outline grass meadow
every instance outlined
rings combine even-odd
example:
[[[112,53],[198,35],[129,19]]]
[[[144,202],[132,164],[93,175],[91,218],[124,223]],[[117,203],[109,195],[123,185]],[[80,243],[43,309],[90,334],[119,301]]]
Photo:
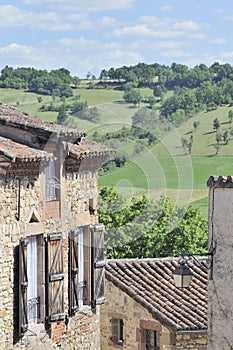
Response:
[[[210,175],[226,175],[233,174],[233,140],[230,136],[228,144],[221,143],[218,155],[214,149],[216,133],[213,129],[213,119],[218,118],[221,124],[219,132],[229,131],[233,126],[228,119],[229,107],[221,107],[216,110],[206,113],[202,112],[191,118],[175,130],[174,137],[169,136],[161,142],[156,144],[150,149],[145,148],[144,152],[136,156],[131,156],[134,144],[126,142],[116,146],[122,152],[128,152],[129,160],[125,167],[103,176],[99,180],[99,186],[115,186],[127,198],[144,193],[153,199],[162,196],[168,196],[173,201],[181,205],[192,204],[201,208],[203,214],[207,216],[208,196],[207,181]],[[72,126],[87,132],[87,135],[91,135],[96,131],[101,134],[127,126],[131,126],[131,119],[137,108],[124,102],[122,98],[123,92],[118,90],[104,89],[93,89],[79,88],[74,90],[75,95],[80,95],[80,99],[87,102],[89,106],[97,106],[100,116],[100,122],[95,124],[77,117],[70,117],[69,121]],[[42,102],[38,103],[38,95],[14,89],[0,89],[0,100],[41,119],[52,121],[56,121],[57,112],[39,112],[39,108],[41,104],[60,103],[59,99],[54,101],[51,96],[42,96]],[[182,137],[189,140],[192,135],[193,143],[191,155],[185,154],[180,142]],[[143,96],[152,94],[152,90],[142,88],[141,92]],[[198,128],[194,130],[193,124],[194,120],[199,122]]]

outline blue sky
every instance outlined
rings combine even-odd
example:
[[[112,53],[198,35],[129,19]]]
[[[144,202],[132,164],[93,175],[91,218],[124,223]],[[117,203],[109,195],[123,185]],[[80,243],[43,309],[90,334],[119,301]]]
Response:
[[[0,70],[6,66],[19,67],[31,67],[50,70],[63,67],[69,70],[72,74],[81,78],[85,77],[88,71],[98,77],[102,69],[116,68],[125,65],[134,65],[140,62],[151,64],[156,62],[162,64],[169,65],[173,62],[184,64],[191,67],[204,62],[208,67],[214,62],[233,64],[233,2],[226,0],[170,0],[166,1],[158,0],[28,0],[2,0],[0,4]]]

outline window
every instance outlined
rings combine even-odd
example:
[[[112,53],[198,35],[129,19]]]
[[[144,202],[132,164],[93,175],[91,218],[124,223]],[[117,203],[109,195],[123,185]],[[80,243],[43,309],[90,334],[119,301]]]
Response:
[[[40,299],[38,296],[38,280],[37,276],[38,276],[37,270],[38,270],[37,247],[37,236],[33,236],[29,238],[28,237],[27,254],[27,275],[28,279],[27,294],[27,306],[28,320],[28,324],[32,324],[37,323],[37,319],[39,318],[39,309]]]
[[[92,227],[88,226],[79,227],[70,232],[69,239],[69,313],[72,317],[78,310],[78,309],[84,305],[91,305],[94,307],[105,302],[104,293],[104,265],[105,267],[103,241],[104,243],[104,234],[103,225],[99,224]]]
[[[147,329],[143,329],[142,332],[142,350],[160,350],[159,333],[159,332],[153,330]]]
[[[119,319],[113,318],[112,321],[112,342],[117,345],[122,345],[123,347],[123,319]]]
[[[19,334],[22,334],[28,327],[30,325],[37,323],[41,321],[41,314],[44,314],[44,287],[43,268],[43,238],[41,234],[37,236],[32,236],[20,241],[19,248]]]
[[[60,178],[56,177],[56,170],[55,163],[52,159],[49,163],[49,165],[45,168],[46,186],[46,201],[53,201],[58,200],[58,191],[60,187],[59,179]]]
[[[42,235],[35,235],[19,241],[17,252],[19,252],[17,262],[17,314],[15,318],[17,319],[17,335],[21,337],[28,328],[29,325],[41,322],[45,322],[47,327],[49,322],[66,319],[65,310],[69,306],[69,316],[73,316],[84,304],[93,307],[104,302],[104,265],[105,267],[103,252],[103,225],[99,225],[78,227],[70,233],[69,240],[69,249],[67,252],[69,257],[68,274],[68,281],[69,304],[65,306],[64,293],[64,281],[66,280],[64,274],[64,257],[63,250],[66,244],[63,244],[63,237],[61,232],[50,233],[45,239]]]
[[[69,236],[69,313],[71,316],[81,307],[86,304],[90,304],[90,270],[91,266],[90,259],[90,251],[91,247],[90,236],[90,230],[89,226],[83,226],[85,227],[80,227],[71,232]]]

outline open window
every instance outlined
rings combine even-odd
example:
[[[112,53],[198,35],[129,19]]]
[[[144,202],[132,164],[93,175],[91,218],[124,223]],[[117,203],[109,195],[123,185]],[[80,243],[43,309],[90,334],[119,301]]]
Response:
[[[31,325],[41,322],[44,317],[44,285],[43,256],[44,258],[43,249],[43,239],[42,235],[37,235],[28,237],[24,240],[20,240],[19,247],[19,334],[22,335],[27,329]]]
[[[78,310],[81,306],[90,304],[90,297],[91,271],[90,259],[91,253],[90,234],[90,230],[89,226],[82,226],[84,227],[79,227],[74,230],[70,232],[69,239],[69,313],[72,317]]]

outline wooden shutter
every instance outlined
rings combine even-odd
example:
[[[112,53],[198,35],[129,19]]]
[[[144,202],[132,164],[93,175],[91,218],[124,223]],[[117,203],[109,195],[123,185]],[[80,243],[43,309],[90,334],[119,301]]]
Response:
[[[104,291],[104,271],[105,267],[104,254],[104,225],[100,224],[92,227],[92,269],[93,273],[92,284],[92,304],[94,308],[95,306],[96,305],[102,304],[105,302]]]
[[[27,266],[27,247],[28,241],[27,239],[25,240],[20,240],[19,247],[19,334],[21,337],[26,330],[27,330],[28,326],[27,305],[27,289],[28,285]]]
[[[79,229],[73,230],[75,231],[70,232],[69,241],[69,312],[70,316],[73,316],[78,309],[79,305],[78,304],[78,273],[79,269],[78,268],[78,247],[79,233]]]
[[[62,233],[54,233],[49,235],[48,234],[47,247],[47,316],[50,321],[56,321],[65,318],[64,309],[64,283],[63,260],[62,237]]]

